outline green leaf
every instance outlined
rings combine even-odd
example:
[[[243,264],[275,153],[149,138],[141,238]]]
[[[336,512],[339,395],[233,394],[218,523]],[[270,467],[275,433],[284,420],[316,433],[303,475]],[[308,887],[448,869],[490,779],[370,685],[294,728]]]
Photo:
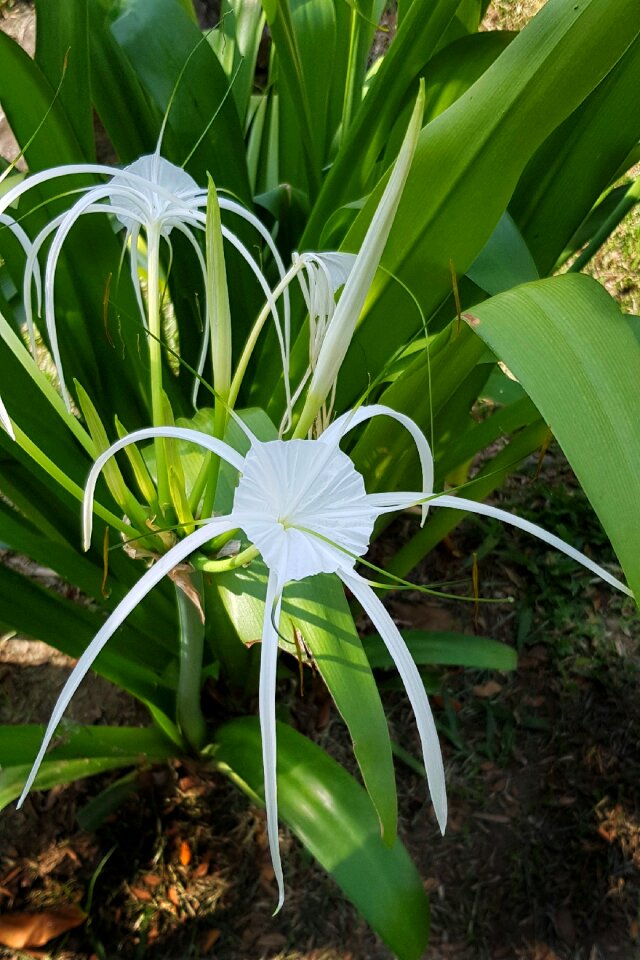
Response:
[[[346,601],[343,588],[336,577],[319,576],[288,586],[283,602],[283,614],[291,619],[292,629],[300,631],[348,729],[364,783],[378,815],[384,840],[389,846],[394,842],[397,829],[397,804],[393,763],[387,722],[377,687]],[[283,620],[281,631],[285,638],[293,636],[287,630]]]
[[[466,275],[483,290],[493,296],[513,286],[538,279],[538,271],[534,260],[517,226],[509,214],[505,212],[500,219],[493,233],[470,267],[466,270]]]
[[[36,45],[35,59],[55,90],[65,72],[60,92],[60,98],[82,150],[84,159],[89,162],[95,159],[91,101],[91,90],[89,78],[88,23],[87,0],[75,0],[71,3],[66,0],[36,0],[37,20]]]
[[[53,87],[38,66],[18,44],[7,35],[0,31],[0,96],[6,116],[19,143],[26,144],[49,110],[47,118],[26,152],[30,171],[47,168],[54,157],[57,163],[82,162],[83,155],[72,127],[60,102],[55,99],[55,91],[62,72],[62,64],[58,64],[58,72]]]
[[[467,92],[423,130],[383,258],[385,268],[402,279],[419,299],[428,317],[451,291],[450,261],[459,275],[466,271],[487,241],[507,205],[525,165],[542,142],[591,92],[629,47],[640,30],[633,0],[585,0],[570,5],[561,0],[551,0]],[[380,273],[342,369],[338,390],[338,410],[350,404],[363,392],[387,360],[392,347],[407,340],[421,325],[413,305],[400,300],[390,275]],[[343,249],[358,250],[385,185],[385,179],[376,188],[344,241]],[[389,315],[394,317],[392,341],[389,332]]]
[[[517,668],[517,653],[513,648],[486,637],[469,635],[448,631],[432,631],[409,630],[402,633],[413,658],[418,665],[453,665],[473,668],[509,671]],[[372,668],[393,669],[394,664],[384,644],[376,634],[365,637],[365,650]]]
[[[295,657],[300,654],[295,642],[296,631],[313,655],[314,662],[325,682],[348,729],[365,785],[375,806],[386,842],[392,843],[397,831],[397,807],[395,781],[387,722],[374,678],[353,622],[341,585],[336,578],[316,576],[306,581],[288,585],[284,595],[280,628],[280,647]],[[246,681],[252,651],[244,650],[239,641],[246,645],[252,644],[261,637],[265,614],[266,568],[259,561],[253,561],[250,568],[231,571],[216,576],[207,593],[207,613],[212,612],[209,602],[216,603],[211,591],[217,592],[216,629],[214,635],[214,649],[233,670],[235,682],[239,682],[243,669]]]
[[[79,727],[63,724],[56,744],[48,753],[35,780],[34,790],[43,790],[119,767],[135,766],[143,762],[156,762],[168,759],[175,755],[176,747],[157,728],[97,727]],[[20,795],[43,737],[45,727],[38,725],[0,726],[0,810]]]
[[[203,139],[187,165],[187,169],[198,183],[205,183],[209,172],[219,188],[225,187],[244,201],[250,201],[250,194],[241,127],[233,97],[229,95],[228,80],[216,56],[183,6],[175,0],[128,0],[121,15],[112,26],[113,34],[132,64],[148,95],[163,115],[168,108],[170,99],[176,91],[167,122],[168,140],[162,154],[182,166],[202,135]],[[183,66],[186,71],[179,81]]]
[[[381,840],[377,817],[366,793],[346,771],[314,744],[284,724],[278,724],[278,794],[280,815],[310,852],[332,876],[369,923],[400,960],[419,960],[426,946],[429,930],[428,902],[419,876],[399,839],[390,850]],[[218,729],[215,758],[223,771],[253,799],[260,799],[263,789],[259,722],[253,718],[241,718]]]
[[[640,86],[640,39],[636,39],[626,53],[590,95],[538,150],[525,169],[509,208],[523,234],[542,275],[550,273],[566,245],[617,172],[620,165],[640,138],[640,113],[637,109],[637,93]]]
[[[240,119],[244,125],[249,105],[256,63],[262,32],[264,17],[260,0],[222,0],[220,11],[220,20],[217,27],[209,36],[209,40],[230,82],[237,69],[238,74],[234,82],[232,91]]]
[[[329,217],[339,206],[359,198],[368,188],[375,166],[402,107],[415,98],[416,80],[433,53],[444,31],[455,13],[459,0],[414,0],[379,68],[355,117],[347,137],[328,174],[301,243],[301,249],[317,248],[317,242],[323,227]]]
[[[608,294],[592,279],[574,273],[522,286],[479,305],[473,311],[472,327],[521,382],[556,436],[613,544],[633,591],[640,597],[640,499],[637,492],[640,473],[640,443],[635,404],[640,376],[640,350],[628,321]]]
[[[4,566],[0,566],[0,625],[46,642],[72,657],[79,658],[103,622],[100,615],[84,606],[69,601],[57,594],[42,588]],[[96,671],[146,703],[154,704],[169,715],[173,712],[174,700],[173,688],[161,675],[171,663],[175,656],[174,652],[163,649],[164,637],[143,635],[126,623],[101,654],[96,663]]]

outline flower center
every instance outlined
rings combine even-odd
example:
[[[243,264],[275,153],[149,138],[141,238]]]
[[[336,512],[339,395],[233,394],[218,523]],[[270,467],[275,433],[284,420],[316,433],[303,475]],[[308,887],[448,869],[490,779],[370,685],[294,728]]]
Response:
[[[318,573],[353,567],[356,558],[366,553],[376,516],[375,508],[369,506],[363,479],[347,455],[338,448],[318,440],[289,440],[255,444],[246,457],[244,470],[234,497],[233,514],[249,538],[260,551],[266,563],[287,579],[300,579]]]
[[[139,158],[114,176],[111,182],[118,192],[116,196],[118,206],[130,211],[135,216],[133,220],[117,212],[116,217],[128,230],[141,221],[146,225],[153,223],[161,224],[163,236],[168,236],[174,224],[167,222],[173,216],[184,218],[185,201],[198,187],[196,181],[182,169],[157,154],[152,154]],[[146,183],[137,183],[131,180],[128,175],[139,177]]]

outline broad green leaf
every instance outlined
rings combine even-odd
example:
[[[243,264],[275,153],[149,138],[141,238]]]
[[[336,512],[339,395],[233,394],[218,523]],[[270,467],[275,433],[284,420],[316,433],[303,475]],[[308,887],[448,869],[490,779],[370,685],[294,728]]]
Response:
[[[423,72],[425,83],[425,107],[423,125],[427,124],[458,100],[498,57],[517,34],[505,31],[489,31],[465,36],[442,49],[428,63]],[[387,141],[385,152],[385,166],[391,162],[397,154],[411,112],[409,103],[401,113]],[[458,22],[455,17],[450,26],[455,26]]]
[[[570,274],[522,286],[479,305],[473,310],[472,328],[520,380],[558,440],[610,538],[632,589],[640,598],[640,500],[637,487],[640,474],[640,442],[635,405],[640,377],[640,350],[629,323],[616,304],[595,281],[582,275]]]
[[[546,137],[584,100],[631,45],[640,30],[633,0],[587,0],[574,4],[550,0],[470,89],[423,130],[414,160],[383,258],[388,273],[380,272],[343,367],[338,389],[338,409],[347,406],[364,391],[388,358],[390,347],[406,341],[420,326],[413,304],[399,300],[391,275],[398,275],[419,299],[428,317],[451,290],[450,263],[459,275],[465,272],[483,247],[505,209],[525,165]],[[381,181],[346,237],[344,248],[357,251],[386,183]],[[394,317],[392,343],[389,334],[389,315]]]
[[[506,671],[515,669],[517,665],[517,653],[513,648],[486,637],[469,635],[453,632],[409,630],[401,632],[415,662],[420,665],[453,665],[474,668]],[[364,644],[366,653],[372,668],[393,669],[393,663],[384,644],[375,634],[365,638]]]
[[[377,817],[366,793],[349,774],[317,746],[284,724],[278,724],[278,792],[279,814],[309,851],[334,878],[347,896],[400,960],[419,960],[426,946],[429,932],[429,907],[420,878],[399,839],[390,850],[381,840]],[[261,799],[263,786],[259,723],[253,718],[241,718],[220,728],[217,733],[215,761],[252,799]]]
[[[38,66],[19,45],[6,34],[0,31],[0,100],[11,127],[19,143],[26,144],[46,115],[43,126],[30,145],[27,155],[30,169],[34,171],[48,167],[52,160],[58,163],[83,161],[82,152],[72,127],[61,104],[55,97],[55,91],[62,72],[62,62],[58,67],[58,73],[52,86]]]
[[[494,62],[515,38],[516,34],[508,31],[491,31],[463,37],[438,53],[430,62],[425,75],[425,124],[432,120],[450,106],[471,87]]]
[[[292,73],[288,47],[280,54],[281,35],[278,28],[289,15],[282,13],[276,20],[274,39],[279,75],[280,112],[279,117],[280,149],[280,181],[304,187],[306,174],[307,191],[314,195],[317,191],[320,173],[326,160],[333,133],[328,127],[329,97],[332,88],[327,79],[326,63],[333,63],[336,57],[337,37],[334,0],[289,0],[288,4],[281,4],[278,10],[290,10],[290,24],[295,45],[296,71]],[[313,152],[313,169],[305,171],[304,160],[306,149],[304,139],[310,135]],[[300,84],[302,98],[309,117],[308,127],[299,111],[299,97],[291,88],[293,84]]]
[[[260,0],[223,0],[220,11],[220,20],[216,29],[210,33],[208,38],[229,80],[239,71],[233,83],[232,91],[241,122],[245,124],[253,83],[254,74],[264,20],[264,16]]]
[[[342,587],[334,577],[313,577],[307,581],[289,584],[284,593],[279,645],[295,658],[300,653],[295,642],[296,635],[311,651],[315,665],[323,678],[349,731],[365,785],[375,806],[386,842],[393,843],[397,826],[397,807],[394,774],[387,723],[376,685],[346,602]],[[216,591],[221,609],[217,609],[214,649],[234,672],[236,683],[243,668],[246,673],[251,665],[249,651],[243,650],[241,644],[252,644],[261,637],[265,613],[266,569],[255,560],[250,567],[216,575],[207,594],[212,600],[211,591]]]
[[[242,200],[250,201],[250,193],[244,154],[242,131],[233,97],[229,95],[228,80],[216,56],[183,6],[175,0],[128,0],[112,28],[115,37],[129,59],[151,100],[163,115],[168,108],[170,99],[175,92],[167,125],[168,140],[163,154],[181,166],[186,161],[202,135],[203,139],[186,166],[198,183],[206,183],[207,173],[211,174],[217,186],[227,188]],[[185,75],[180,79],[182,67]]]
[[[387,723],[377,687],[346,601],[343,587],[335,577],[321,576],[290,585],[287,589],[283,603],[283,614],[291,619],[293,630],[298,630],[313,656],[314,661],[349,731],[364,783],[378,815],[384,840],[390,847],[395,839],[397,828],[397,806],[394,771]],[[284,637],[293,635],[281,627]]]
[[[87,0],[75,0],[71,4],[65,0],[39,0],[36,4],[37,26],[35,59],[53,88],[57,87],[64,73],[64,78],[60,91],[60,99],[82,150],[84,159],[90,161],[95,159],[89,75],[88,24]]]
[[[46,590],[4,566],[0,566],[0,623],[4,629],[14,629],[31,637],[39,639],[74,658],[80,656],[102,624],[102,617],[79,603],[72,603],[54,592]],[[159,635],[150,637],[140,633],[130,624],[126,624],[109,643],[96,662],[96,671],[143,701],[157,706],[170,716],[173,710],[173,685],[162,675],[172,663],[176,653],[163,648]]]
[[[44,790],[116,768],[166,760],[175,755],[176,747],[157,728],[97,727],[79,727],[67,724],[62,726],[57,744],[49,751],[35,780],[34,790]],[[42,740],[45,727],[38,725],[0,726],[0,810],[20,795]]]
[[[425,64],[433,53],[444,30],[454,16],[459,0],[414,0],[377,72],[357,113],[348,134],[324,182],[321,193],[313,210],[302,241],[302,249],[317,248],[318,239],[329,216],[340,206],[357,199],[364,193],[376,163],[401,108],[415,97],[416,81]]]
[[[152,152],[155,147],[159,122],[159,114],[153,110],[138,78],[127,57],[111,32],[110,0],[89,0],[89,31],[91,47],[90,61],[92,88],[92,98],[97,112],[122,163],[130,163],[139,157]]]
[[[564,248],[616,173],[620,165],[640,138],[640,116],[637,107],[637,93],[640,86],[640,39],[636,38],[626,53],[590,95],[538,150],[525,169],[509,208],[520,228],[543,277],[551,271]]]
[[[538,271],[534,260],[518,228],[509,214],[504,212],[491,236],[472,264],[466,271],[466,275],[478,286],[489,294],[494,295],[519,284],[538,279]]]

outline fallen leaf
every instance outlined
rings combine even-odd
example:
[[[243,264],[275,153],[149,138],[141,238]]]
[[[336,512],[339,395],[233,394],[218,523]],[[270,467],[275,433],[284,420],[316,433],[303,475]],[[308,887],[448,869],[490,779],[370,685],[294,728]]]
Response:
[[[15,913],[0,915],[0,941],[2,945],[18,949],[42,946],[61,934],[82,924],[87,916],[80,908],[71,904],[55,907],[35,913]]]
[[[201,878],[207,875],[210,865],[210,860],[206,858],[193,870],[193,877],[197,879]]]
[[[131,894],[137,899],[144,902],[149,902],[153,899],[151,894],[147,888],[135,886],[130,886],[129,889]]]
[[[221,936],[221,930],[214,928],[205,933],[201,942],[201,952],[206,953],[212,949]]]
[[[190,847],[187,841],[182,841],[180,848],[179,856],[180,862],[185,867],[189,865],[192,859],[192,855]]]
[[[501,684],[494,680],[488,680],[485,684],[474,686],[472,689],[473,693],[478,697],[483,698],[489,698],[501,692],[502,688]]]
[[[177,889],[175,885],[171,885],[167,891],[167,895],[169,899],[174,906],[179,906],[180,902],[180,898]]]
[[[154,889],[162,883],[162,878],[155,874],[146,874],[141,877],[142,883],[149,888]]]

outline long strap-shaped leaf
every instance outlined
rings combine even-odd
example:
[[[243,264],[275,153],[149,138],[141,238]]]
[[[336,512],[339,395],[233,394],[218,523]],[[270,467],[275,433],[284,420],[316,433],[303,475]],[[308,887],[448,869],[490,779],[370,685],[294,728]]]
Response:
[[[556,436],[610,538],[636,597],[640,597],[640,432],[638,428],[637,403],[640,380],[640,348],[629,323],[610,296],[591,278],[571,274],[517,287],[477,306],[472,312],[472,328],[520,380]]]
[[[495,227],[528,160],[547,136],[576,108],[614,66],[640,32],[637,0],[585,0],[575,3],[551,0],[485,73],[462,97],[423,130],[382,262],[411,288],[428,316],[451,291],[450,261],[460,275],[471,264]],[[368,311],[355,336],[343,367],[338,392],[338,408],[349,406],[386,362],[390,352],[389,317],[393,316],[393,344],[403,342],[421,326],[414,305],[399,298],[392,278],[387,274],[380,276],[368,302]],[[379,184],[345,240],[344,249],[358,249],[384,185]]]
[[[350,775],[320,748],[285,724],[278,724],[278,780],[279,814],[310,852],[333,877],[348,897],[400,960],[419,960],[426,946],[429,929],[428,902],[418,874],[399,839],[390,850],[382,841],[375,812],[365,792]],[[260,751],[260,730],[256,718],[243,718],[227,724],[217,731],[215,760],[238,786],[255,800],[263,797],[263,775]]]

